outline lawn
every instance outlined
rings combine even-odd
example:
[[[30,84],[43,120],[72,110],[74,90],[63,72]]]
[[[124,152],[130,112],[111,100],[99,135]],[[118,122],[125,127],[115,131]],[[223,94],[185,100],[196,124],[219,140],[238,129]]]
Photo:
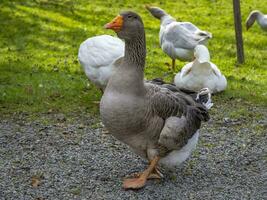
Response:
[[[192,22],[204,30],[211,32],[213,36],[208,45],[212,59],[226,76],[228,80],[228,87],[226,91],[214,97],[215,103],[233,101],[242,104],[267,106],[267,33],[262,31],[256,23],[249,31],[245,30],[244,21],[251,10],[258,9],[267,14],[266,2],[261,0],[249,0],[241,2],[242,20],[245,57],[245,65],[236,65],[236,53],[232,1],[224,0],[212,0],[152,1],[116,1],[109,0],[103,1],[79,0],[29,0],[25,1],[13,0],[2,0],[0,4],[0,113],[4,115],[20,112],[26,112],[32,114],[49,112],[50,111],[67,113],[84,111],[94,114],[98,114],[98,105],[93,102],[101,99],[101,93],[88,81],[81,68],[77,59],[77,54],[80,43],[89,37],[102,34],[109,34],[114,35],[113,31],[103,29],[103,25],[111,20],[122,10],[130,9],[137,12],[142,16],[145,26],[147,41],[147,61],[145,73],[147,78],[163,77],[167,82],[173,78],[173,74],[169,71],[168,66],[171,62],[170,58],[162,52],[158,44],[159,21],[153,18],[144,8],[145,4],[160,6],[178,20]],[[179,69],[186,63],[176,62]]]

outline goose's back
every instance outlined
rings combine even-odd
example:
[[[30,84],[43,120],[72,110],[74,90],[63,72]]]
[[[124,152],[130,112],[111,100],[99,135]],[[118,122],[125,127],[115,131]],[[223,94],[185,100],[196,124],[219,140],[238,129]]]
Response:
[[[171,23],[164,26],[161,26],[161,29],[159,34],[160,40],[160,44],[163,51],[167,54],[173,59],[177,58],[181,60],[186,60],[191,61],[193,58],[193,51],[196,45],[201,44],[206,44],[207,40],[212,37],[211,36],[210,34],[197,28],[196,26],[189,22],[178,22],[174,21],[176,22],[171,22]]]

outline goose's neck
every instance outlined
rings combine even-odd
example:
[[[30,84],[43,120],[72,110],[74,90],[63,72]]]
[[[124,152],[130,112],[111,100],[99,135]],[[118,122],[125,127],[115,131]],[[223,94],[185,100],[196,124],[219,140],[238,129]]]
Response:
[[[256,16],[257,20],[259,20],[263,18],[264,17],[263,13],[259,12],[257,12]]]
[[[116,91],[122,94],[128,94],[133,95],[140,96],[145,94],[144,75],[145,60],[146,56],[146,52],[145,35],[141,36],[130,41],[126,40],[125,43],[125,52],[122,64],[117,67],[108,83],[107,89],[104,91]]]
[[[258,21],[257,22],[258,24],[259,22],[259,25],[264,16],[261,12],[257,11],[256,11],[252,13],[251,16],[252,20],[251,18],[252,22]]]
[[[165,26],[171,23],[176,21],[173,17],[167,14],[165,15],[163,15],[160,19],[162,27],[163,26]]]
[[[141,34],[143,35],[138,36],[134,39],[125,41],[125,55],[124,60],[126,63],[127,64],[133,65],[140,70],[140,73],[144,71],[146,55],[146,47],[145,34]]]
[[[196,60],[200,61],[199,62],[199,63],[203,63],[210,62],[210,55],[208,50],[207,49],[206,47],[205,49],[203,49],[199,51],[196,53],[195,54]]]

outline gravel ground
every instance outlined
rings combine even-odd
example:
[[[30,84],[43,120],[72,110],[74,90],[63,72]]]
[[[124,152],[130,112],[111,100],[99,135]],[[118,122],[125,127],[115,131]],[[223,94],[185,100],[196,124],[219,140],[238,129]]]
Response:
[[[266,184],[267,176],[266,153],[267,141],[266,126],[267,112],[266,108],[249,108],[250,117],[228,118],[225,110],[222,114],[222,107],[215,107],[212,116],[212,120],[202,127],[200,141],[196,150],[190,159],[173,172],[165,171],[165,178],[161,181],[149,181],[146,187],[137,191],[125,191],[121,188],[122,178],[128,174],[145,169],[147,163],[143,160],[129,151],[127,147],[108,135],[103,134],[101,127],[97,128],[95,121],[81,114],[72,118],[59,114],[43,114],[39,119],[29,120],[29,116],[21,114],[8,118],[1,119],[0,126],[0,199],[20,199],[35,200],[49,199],[53,200],[62,199],[169,199],[267,199],[267,189]]]

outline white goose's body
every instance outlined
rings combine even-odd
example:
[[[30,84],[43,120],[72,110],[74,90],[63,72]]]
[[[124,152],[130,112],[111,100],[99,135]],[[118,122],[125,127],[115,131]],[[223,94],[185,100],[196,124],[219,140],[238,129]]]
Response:
[[[87,77],[97,86],[103,90],[106,86],[108,81],[113,71],[113,68],[117,65],[124,54],[124,42],[118,38],[107,35],[101,35],[99,36],[91,37],[86,40],[81,44],[79,49],[78,58],[84,70]]]
[[[193,61],[193,56],[194,48],[199,44],[206,44],[209,39],[212,38],[212,34],[206,31],[201,30],[193,24],[189,22],[178,22],[170,15],[160,8],[156,7],[152,7],[146,6],[148,10],[153,16],[161,21],[160,26],[159,39],[161,48],[172,60],[172,64],[173,70],[175,67],[175,59],[178,59],[182,61]]]
[[[262,30],[267,31],[267,15],[265,15],[259,11],[257,10],[253,11],[252,11],[248,17],[246,21],[246,24],[247,30],[253,25],[256,20],[259,26],[260,26]]]
[[[181,72],[178,73],[175,77],[174,81],[175,85],[179,88],[189,89],[194,91],[198,91],[200,89],[204,87],[206,87],[210,89],[211,93],[214,93],[219,92],[225,90],[227,83],[225,76],[221,74],[220,70],[218,68],[214,63],[210,62],[208,49],[203,45],[199,45],[196,47],[195,54],[196,58],[194,61],[187,64],[182,68]]]
[[[193,57],[194,47],[199,44],[206,44],[209,38],[210,40],[211,36],[212,35],[208,33],[197,28],[196,26],[189,22],[178,22],[174,21],[170,22],[170,20],[169,16],[165,16],[167,17],[163,17],[160,28],[159,36],[161,48],[167,55],[173,59],[178,59],[184,61],[192,61]]]

